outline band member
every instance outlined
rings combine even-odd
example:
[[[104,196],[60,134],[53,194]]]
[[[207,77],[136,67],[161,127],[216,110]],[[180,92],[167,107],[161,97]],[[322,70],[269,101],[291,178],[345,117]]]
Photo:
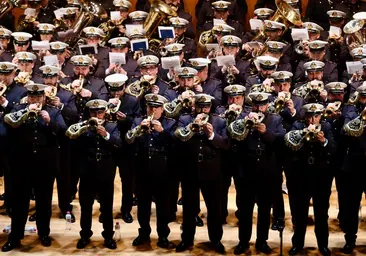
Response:
[[[61,69],[62,69],[59,74],[60,74],[60,78],[62,79],[68,76],[73,76],[74,74],[74,65],[68,65],[67,66],[70,53],[67,48],[69,45],[65,43],[58,41],[54,41],[56,42],[50,42],[50,51],[49,49],[50,54],[55,55],[57,56],[58,64]]]
[[[245,160],[241,162],[237,175],[237,182],[240,196],[239,207],[239,243],[236,247],[234,253],[239,254],[244,253],[249,247],[249,243],[252,232],[252,228],[253,208],[256,201],[258,205],[257,236],[255,247],[261,252],[268,254],[272,250],[267,244],[270,222],[271,198],[272,179],[274,175],[274,168],[275,160],[274,155],[275,149],[275,140],[283,137],[285,132],[282,123],[282,118],[277,115],[267,114],[268,106],[268,101],[269,93],[251,93],[247,96],[252,100],[252,112],[244,119],[233,122],[229,127],[235,127],[235,123],[242,122],[243,127],[240,133],[234,133],[235,129],[229,129],[232,140],[238,140],[237,144],[238,150]],[[250,121],[253,125],[249,124]]]
[[[31,46],[30,40],[33,36],[31,34],[23,32],[13,32],[11,35],[13,38],[14,54],[18,52],[27,52],[30,48],[30,44]]]
[[[329,61],[324,58],[326,53],[326,46],[328,43],[324,41],[316,40],[315,41],[309,42],[308,47],[309,45],[309,56],[310,60],[319,61],[323,62],[325,66],[324,65],[323,74],[323,79],[325,83],[338,81],[338,75],[337,64],[333,62]],[[294,75],[294,81],[297,82],[301,82],[306,80],[306,76],[305,72],[304,63],[307,61],[300,61],[296,69],[296,71]]]
[[[266,56],[270,56],[278,59],[279,61],[276,71],[285,71],[292,72],[292,67],[290,63],[286,60],[283,57],[283,52],[287,45],[284,43],[276,41],[268,41],[267,43],[266,41],[267,51],[262,55]]]
[[[20,84],[25,85],[29,80],[36,81],[40,81],[40,76],[34,72],[33,71],[37,57],[35,54],[28,52],[17,52],[14,57],[12,62],[18,65],[18,70],[20,70],[21,74],[17,74],[19,75],[14,80]]]
[[[339,205],[343,207],[341,218],[344,222],[342,228],[345,234],[345,239],[346,243],[342,250],[343,253],[347,254],[351,254],[355,248],[359,223],[359,217],[358,213],[360,208],[360,203],[365,189],[365,185],[363,181],[364,174],[359,167],[365,160],[365,148],[364,135],[365,137],[364,127],[366,99],[366,85],[364,84],[357,88],[358,96],[353,105],[349,106],[345,115],[343,131],[345,135],[346,152],[342,169],[344,173],[342,181],[345,203]]]
[[[88,101],[86,105],[89,109],[90,119],[70,126],[65,134],[72,139],[77,139],[76,143],[79,144],[78,161],[80,172],[79,199],[81,208],[81,214],[80,223],[81,229],[80,234],[81,238],[78,242],[76,247],[79,249],[85,248],[90,242],[90,238],[93,233],[91,229],[92,223],[92,209],[96,193],[98,195],[101,206],[101,212],[103,216],[103,230],[102,235],[104,239],[104,246],[110,249],[117,249],[116,243],[113,239],[113,206],[114,182],[116,167],[113,157],[114,151],[121,146],[121,139],[119,135],[119,131],[116,123],[104,121],[108,102],[97,99]]]
[[[236,186],[237,177],[236,175],[238,170],[239,164],[238,158],[240,159],[237,145],[235,141],[231,141],[231,145],[228,151],[222,151],[222,195],[221,199],[222,207],[221,211],[222,215],[222,223],[226,225],[226,219],[228,215],[228,197],[229,189],[231,185],[231,180],[233,177],[235,186]],[[231,85],[224,88],[224,91],[227,95],[227,102],[226,106],[220,106],[215,110],[216,114],[217,114],[226,119],[227,124],[229,124],[237,119],[241,119],[248,115],[249,109],[245,108],[244,104],[245,98],[245,87],[241,85]],[[239,188],[238,187],[236,197],[236,206],[238,207],[238,211],[235,213],[237,217],[239,212],[239,207],[240,195],[238,192]]]
[[[105,35],[102,29],[95,27],[87,27],[83,29],[83,31],[86,37],[86,43],[85,45],[91,46],[95,46],[97,50],[97,54],[92,55],[91,57],[93,60],[93,65],[95,69],[96,70],[97,70],[100,63],[103,59],[108,58],[109,50],[108,48],[100,45],[101,41],[101,38],[105,36]]]
[[[170,57],[175,56],[179,56],[180,67],[186,67],[187,65],[186,59],[184,54],[186,53],[183,50],[185,45],[184,44],[176,43],[172,43],[164,46],[163,50],[164,49],[166,53],[166,56]],[[163,69],[161,65],[159,68],[159,77],[163,80],[167,82],[173,79],[174,79],[175,75],[174,72],[174,68],[167,69]],[[168,41],[165,42],[168,43]]]
[[[128,144],[135,143],[137,155],[137,167],[136,180],[138,204],[138,220],[140,225],[138,237],[133,242],[133,246],[138,246],[150,240],[150,234],[151,232],[150,221],[152,197],[155,196],[155,200],[157,217],[157,230],[159,238],[157,245],[162,248],[169,248],[170,244],[168,238],[170,231],[168,226],[169,182],[169,154],[172,143],[172,136],[174,132],[175,124],[175,120],[167,118],[163,116],[164,111],[163,104],[169,102],[162,96],[154,94],[147,94],[145,97],[147,104],[147,118],[135,118],[131,128],[126,135],[126,140]]]
[[[4,119],[6,123],[11,127],[8,130],[10,138],[12,142],[9,157],[12,179],[12,185],[18,189],[13,189],[13,198],[16,203],[11,205],[13,211],[12,213],[11,232],[7,242],[3,245],[2,250],[4,252],[10,251],[20,246],[20,241],[24,236],[24,231],[28,212],[31,189],[34,188],[36,199],[36,209],[38,216],[36,221],[38,234],[42,245],[46,247],[50,246],[52,242],[49,236],[50,232],[50,221],[52,210],[52,201],[53,187],[55,176],[59,170],[59,162],[58,137],[66,131],[66,125],[62,117],[60,110],[46,106],[46,99],[44,90],[47,85],[37,84],[26,85],[28,92],[27,103],[15,106],[11,113],[7,114]],[[20,156],[23,161],[18,161]]]
[[[197,49],[196,48],[196,44],[194,40],[186,35],[187,30],[187,26],[189,23],[189,21],[185,19],[177,17],[173,17],[175,18],[170,18],[169,20],[171,24],[174,28],[175,34],[175,42],[180,44],[184,44],[183,50],[186,61],[190,58],[195,58],[196,56]]]
[[[254,10],[254,19],[258,19],[263,21],[266,20],[270,20],[270,17],[273,15],[274,11],[274,10],[267,8],[259,8]],[[252,41],[252,40],[256,35],[259,31],[258,29],[251,29],[251,30],[246,32],[243,37],[242,39],[243,43],[243,49],[248,49],[251,53],[252,49],[250,49],[248,44],[246,44],[247,42]]]
[[[11,36],[12,32],[9,30],[5,28],[0,28],[0,61],[6,61],[11,62],[12,60],[12,53],[10,41],[11,41]]]
[[[289,255],[295,255],[302,251],[304,246],[306,229],[308,222],[308,215],[310,199],[313,198],[313,204],[315,220],[315,233],[317,240],[319,251],[322,255],[331,255],[328,245],[329,230],[328,229],[328,214],[329,202],[333,177],[329,166],[330,156],[335,150],[335,142],[333,132],[329,123],[325,122],[321,123],[321,118],[324,108],[321,104],[311,103],[303,106],[302,108],[305,113],[304,117],[304,121],[296,121],[293,125],[292,130],[285,135],[285,143],[290,149],[292,162],[287,177],[294,185],[294,190],[289,190],[289,194],[292,194],[295,203],[294,230],[294,234],[292,238],[292,243],[293,247],[289,250]]]
[[[39,35],[36,37],[40,39],[40,41],[49,41],[47,42],[55,41],[54,33],[56,28],[54,25],[46,23],[41,23],[37,25],[37,34]]]
[[[110,119],[117,122],[121,139],[124,139],[127,132],[131,127],[134,119],[141,116],[141,111],[139,101],[139,99],[135,97],[125,93],[125,84],[128,79],[126,75],[120,74],[114,74],[106,77],[105,80],[108,84],[108,86],[110,97],[108,102]],[[129,145],[125,145],[117,150],[115,156],[115,160],[118,167],[122,185],[122,201],[120,210],[122,214],[122,219],[127,223],[132,223],[133,219],[131,212],[133,204],[134,183],[135,171],[136,167],[135,166],[136,161],[135,160],[134,148]]]
[[[331,10],[327,12],[329,23],[330,26],[333,26],[338,27],[342,29],[345,24],[346,15],[347,14],[343,12],[338,10]]]
[[[189,90],[195,92],[196,90],[194,82],[194,77],[198,74],[197,70],[189,67],[186,67],[182,68],[178,68],[174,70],[175,75],[178,77],[178,86],[176,86],[167,90],[164,96],[168,99],[169,102],[171,102],[175,99],[185,91]]]
[[[174,134],[181,142],[180,149],[184,157],[181,162],[180,171],[183,199],[184,197],[183,212],[182,239],[180,243],[176,248],[176,252],[182,252],[193,246],[196,227],[195,217],[199,206],[199,192],[201,189],[207,208],[209,238],[214,250],[218,253],[224,253],[225,249],[221,242],[223,231],[222,227],[221,206],[221,184],[220,149],[228,149],[225,120],[218,116],[210,114],[210,111],[213,97],[205,94],[197,94],[195,97],[195,113],[191,115],[182,115],[179,120],[177,129]]]
[[[136,25],[140,24],[143,25],[148,15],[148,13],[143,11],[133,11],[128,14],[129,19],[131,20],[131,24],[135,24]]]
[[[110,59],[111,58],[107,57],[103,59],[98,67],[98,70],[93,74],[97,77],[104,77],[107,75],[113,74],[115,73],[127,75],[130,78],[136,76],[140,74],[136,60],[134,59],[132,55],[129,51],[129,39],[125,37],[118,37],[109,40],[108,42],[110,45],[111,53],[125,53],[125,64],[110,63]]]

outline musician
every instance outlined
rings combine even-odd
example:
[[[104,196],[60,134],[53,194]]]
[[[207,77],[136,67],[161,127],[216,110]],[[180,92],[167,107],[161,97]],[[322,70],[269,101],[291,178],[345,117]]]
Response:
[[[163,116],[164,111],[163,104],[167,102],[167,99],[160,95],[152,94],[147,94],[145,97],[147,104],[147,111],[148,117],[136,118],[133,122],[131,129],[126,133],[126,140],[128,144],[134,143],[137,151],[137,165],[136,180],[138,203],[138,220],[140,225],[138,237],[132,243],[133,246],[139,246],[149,241],[151,232],[150,221],[152,197],[155,196],[156,211],[157,217],[157,232],[159,237],[157,245],[162,248],[169,248],[170,244],[168,237],[170,230],[168,226],[169,186],[169,163],[170,159],[169,154],[172,143],[172,137],[175,127],[175,120],[167,118]]]
[[[267,243],[270,220],[271,198],[271,192],[273,172],[275,145],[275,140],[284,136],[285,131],[282,125],[282,119],[277,115],[267,114],[269,93],[251,93],[247,96],[252,100],[252,113],[248,114],[248,118],[253,118],[255,125],[251,128],[247,127],[243,129],[250,129],[247,137],[242,140],[237,142],[238,151],[245,160],[241,162],[237,174],[237,183],[240,197],[239,206],[239,242],[234,251],[235,254],[240,254],[245,252],[249,247],[249,243],[252,232],[252,223],[254,202],[257,202],[258,206],[257,237],[255,246],[257,250],[263,253],[269,254],[271,250]],[[233,135],[231,139],[236,139]]]
[[[3,245],[2,250],[4,252],[10,251],[21,245],[20,241],[24,236],[24,230],[27,218],[31,189],[34,188],[36,199],[36,209],[38,216],[36,221],[38,234],[42,245],[46,247],[51,246],[52,241],[49,236],[50,230],[50,221],[52,210],[52,199],[54,179],[59,170],[59,162],[58,137],[65,132],[66,126],[62,117],[60,110],[50,107],[46,105],[46,99],[44,90],[47,85],[37,84],[25,85],[28,92],[27,103],[16,105],[10,114],[5,115],[5,121],[9,126],[8,132],[12,142],[9,151],[9,160],[12,178],[12,185],[14,188],[12,197],[16,203],[12,205],[12,215],[11,232],[7,242]],[[18,161],[21,156],[22,161]]]
[[[12,58],[12,48],[10,43],[11,39],[11,35],[12,33],[11,31],[5,28],[0,28],[0,43],[1,47],[0,54],[0,61],[6,61],[11,62]]]
[[[270,20],[270,17],[273,15],[274,11],[274,10],[267,8],[259,8],[254,10],[254,19],[259,19],[263,21],[264,23],[264,20]],[[246,43],[250,42],[256,35],[260,31],[257,29],[253,30],[252,28],[251,30],[246,32],[243,37],[242,39],[243,43],[243,49],[248,47],[250,45],[246,44]]]
[[[360,164],[364,163],[365,159],[365,144],[364,139],[365,135],[364,128],[364,111],[366,104],[366,85],[364,84],[357,88],[358,98],[352,105],[348,106],[344,119],[344,125],[342,131],[345,136],[346,148],[346,152],[342,166],[343,178],[342,185],[344,185],[344,204],[340,204],[340,206],[344,207],[342,211],[342,219],[344,222],[342,229],[345,234],[345,245],[340,252],[347,254],[351,254],[355,248],[359,223],[359,213],[360,205],[365,188],[364,179],[365,174],[360,168]]]
[[[319,61],[323,62],[325,65],[323,71],[323,79],[326,83],[330,82],[334,82],[338,81],[338,75],[337,64],[333,62],[329,61],[325,58],[327,42],[318,40],[313,41],[309,42],[308,47],[309,45],[309,56],[310,60]],[[296,69],[296,71],[294,75],[294,81],[299,82],[305,81],[306,79],[306,75],[305,71],[304,64],[307,61],[302,60],[304,61],[300,61]]]
[[[41,23],[37,25],[37,34],[36,38],[40,40],[41,41],[47,41],[49,42],[56,41],[55,38],[56,38],[55,31],[56,27],[54,25],[46,23]]]
[[[8,113],[13,109],[14,105],[19,103],[22,97],[26,95],[27,89],[21,86],[14,82],[16,74],[17,65],[9,62],[0,62],[0,83],[6,86],[6,90],[0,97],[0,112],[2,116]],[[6,128],[2,118],[0,124],[2,144],[0,160],[2,164],[4,173],[4,181],[5,185],[4,194],[0,196],[5,200],[6,212],[11,216],[11,203],[12,189],[11,174],[8,163],[9,160],[7,146],[8,140],[8,136],[6,136]]]
[[[92,223],[92,209],[96,193],[98,195],[101,206],[101,213],[103,216],[103,230],[102,235],[104,239],[104,247],[111,249],[116,249],[117,245],[113,238],[113,204],[114,182],[116,167],[113,157],[114,151],[121,146],[122,141],[119,135],[119,131],[116,123],[106,121],[105,116],[108,103],[104,100],[96,99],[88,101],[86,105],[89,109],[90,117],[95,119],[87,120],[85,124],[89,129],[74,133],[74,125],[69,127],[66,134],[72,138],[76,139],[76,143],[79,144],[78,161],[80,172],[79,198],[81,209],[81,214],[80,223],[81,229],[80,234],[81,238],[78,242],[76,247],[79,249],[85,248],[90,242],[90,238],[93,234],[91,229]]]
[[[135,97],[125,93],[126,82],[128,79],[126,75],[120,74],[114,74],[106,77],[105,81],[108,85],[109,95],[110,118],[112,121],[116,121],[119,129],[121,139],[123,140],[127,132],[131,127],[134,119],[141,116],[141,111],[139,101],[139,99]],[[134,183],[135,171],[135,159],[134,148],[129,145],[125,145],[117,150],[115,156],[115,161],[118,167],[122,185],[122,198],[120,210],[122,214],[122,219],[127,223],[132,223],[133,219],[131,212],[133,204]],[[114,113],[111,112],[113,107],[112,106],[118,107],[118,110]],[[118,106],[118,99],[121,103],[119,107]]]
[[[18,70],[21,72],[27,73],[29,76],[28,82],[29,80],[36,81],[40,81],[40,79],[39,75],[34,72],[35,62],[37,61],[37,57],[35,54],[28,52],[24,51],[26,52],[17,52],[14,57],[12,61],[13,63],[17,64]],[[15,80],[21,84],[23,83],[16,78]]]
[[[267,56],[258,56],[254,61],[258,71],[257,75],[250,76],[247,80],[245,85],[246,89],[246,94],[250,94],[252,86],[256,84],[262,84],[266,87],[270,87],[272,83],[270,76],[276,71],[279,60],[273,57]]]
[[[248,61],[244,61],[239,58],[239,54],[241,42],[241,39],[235,36],[229,35],[222,37],[219,44],[223,46],[222,51],[223,55],[233,55],[235,59],[235,65],[225,65],[221,67],[217,67],[217,62],[212,62],[212,72],[215,72],[212,77],[214,77],[220,80],[225,82],[221,83],[223,88],[228,85],[226,78],[229,72],[233,75],[235,79],[232,83],[240,84],[244,84],[247,79],[249,75],[250,69],[250,64]]]
[[[304,117],[304,121],[296,121],[291,130],[285,137],[285,144],[291,149],[289,157],[292,161],[287,178],[294,185],[289,188],[295,203],[294,230],[294,234],[292,238],[292,247],[289,251],[289,255],[295,255],[301,252],[304,246],[305,236],[308,220],[309,203],[311,198],[313,199],[314,216],[316,220],[315,225],[315,231],[319,252],[323,255],[331,255],[328,245],[328,239],[329,235],[328,226],[328,214],[329,202],[333,177],[329,164],[331,154],[334,153],[336,145],[333,132],[331,126],[328,122],[321,122],[321,115],[324,109],[322,105],[314,103],[303,105]]]
[[[187,62],[185,56],[184,48],[185,44],[175,43],[170,43],[172,44],[165,45],[164,48],[168,57],[177,56],[179,56],[180,65],[181,67],[185,67],[187,66]],[[175,76],[173,68],[167,69],[163,69],[162,66],[159,66],[159,76],[162,80],[167,82],[174,79]]]
[[[237,146],[236,141],[231,141],[231,145],[228,151],[222,151],[222,163],[221,167],[222,171],[222,193],[221,200],[222,206],[221,210],[222,216],[222,224],[226,224],[226,219],[228,215],[228,195],[229,189],[231,185],[231,180],[233,177],[235,186],[237,181],[237,176],[236,175],[240,157],[238,155],[238,150]],[[244,107],[245,95],[245,87],[241,85],[230,85],[226,87],[225,86],[224,91],[227,95],[227,105],[222,105],[216,108],[215,113],[221,116],[226,119],[227,124],[231,123],[237,119],[241,119],[248,115],[250,109]],[[230,117],[231,106],[240,106],[241,110],[239,114],[236,111],[236,117]],[[238,209],[235,214],[237,217],[239,212],[239,205],[240,195],[237,191],[236,198],[236,205]]]
[[[135,24],[136,25],[140,24],[143,25],[148,15],[148,13],[143,11],[133,11],[128,14],[129,19],[131,20],[131,24]]]
[[[187,60],[190,58],[195,58],[196,56],[197,49],[196,44],[194,40],[193,41],[194,37],[188,37],[188,35],[186,35],[187,30],[187,26],[189,23],[189,21],[185,19],[177,17],[174,17],[169,19],[169,20],[171,24],[174,28],[175,34],[175,38],[174,42],[178,43],[179,44],[184,44],[183,50],[185,59]]]
[[[112,53],[125,53],[125,64],[121,64],[117,65],[116,63],[110,63],[109,55],[102,60],[97,69],[94,75],[101,78],[114,73],[127,75],[130,78],[136,76],[140,74],[140,70],[138,69],[138,65],[135,59],[134,60],[130,51],[129,53],[129,39],[125,37],[116,37],[118,38],[113,38],[108,41]]]
[[[176,252],[182,252],[193,246],[196,227],[195,217],[199,206],[199,192],[201,189],[207,208],[209,238],[214,250],[218,253],[224,253],[225,249],[221,242],[223,231],[222,227],[221,206],[221,184],[220,149],[228,149],[225,120],[218,116],[210,114],[210,111],[213,97],[205,94],[197,94],[195,97],[195,113],[183,115],[179,118],[178,127],[175,133],[176,138],[182,142],[178,145],[184,157],[180,163],[180,172],[182,188],[182,194],[184,199],[183,210],[182,240],[176,248]]]
[[[167,89],[165,95],[164,93],[164,97],[168,99],[169,102],[171,102],[175,99],[185,91],[190,90],[194,92],[196,91],[194,83],[194,78],[197,74],[199,72],[195,69],[189,67],[186,67],[182,68],[177,68],[173,71],[178,78],[178,86],[171,88]],[[197,93],[199,93],[198,90]]]
[[[345,24],[346,15],[347,14],[341,11],[335,10],[334,9],[327,12],[329,23],[330,26],[333,26],[338,27],[342,29]]]
[[[66,25],[68,29],[72,29],[72,25],[74,24],[75,20],[78,15],[76,14],[79,14],[79,10],[80,6],[78,7],[70,7],[62,8],[58,9],[62,15],[62,17],[61,18]],[[60,30],[60,28],[59,27],[56,31]]]
[[[293,94],[303,98],[305,103],[325,102],[327,94],[326,90],[324,90],[323,72],[325,64],[320,61],[310,61],[303,64],[304,68],[307,74],[307,80],[305,83],[301,83],[295,84],[295,88],[293,90]]]
[[[115,6],[115,11],[119,11],[120,13],[120,20],[119,20],[113,23],[117,24],[121,24],[116,26],[115,26],[111,33],[110,39],[111,38],[122,37],[126,36],[125,33],[126,32],[125,25],[131,23],[131,19],[129,17],[129,9],[130,9],[132,5],[129,1],[125,0],[121,0],[119,1],[113,1],[113,5]]]
[[[356,92],[357,88],[361,86],[366,79],[366,55],[362,60],[361,58],[361,62],[363,65],[363,70],[362,74],[356,74],[358,73],[353,74],[349,81],[348,80],[350,95],[352,96]],[[366,50],[362,50],[358,53],[366,54]]]
[[[54,41],[56,42],[50,42],[50,49],[49,51],[51,55],[55,55],[57,56],[58,64],[61,68],[62,69],[59,74],[61,79],[74,75],[74,66],[71,61],[69,64],[69,53],[67,49],[69,45],[65,43],[58,41]]]
[[[198,19],[197,24],[199,27],[204,25],[206,21],[210,21],[214,18],[220,15],[225,15],[224,13],[228,12],[228,18],[233,21],[236,21],[242,24],[243,23],[242,18],[245,14],[246,13],[241,13],[240,9],[238,7],[238,1],[234,0],[236,1],[203,1],[202,5],[198,14]],[[226,6],[227,4],[227,7],[223,8],[219,7],[221,2],[222,2],[222,6]],[[215,6],[219,6],[216,9]]]
[[[285,71],[292,72],[292,67],[290,63],[283,57],[284,51],[287,45],[284,43],[276,41],[267,41],[265,45],[267,46],[267,50],[265,51],[263,55],[266,56],[270,56],[278,59],[280,61],[279,62],[276,69],[278,71]]]
[[[229,6],[235,6],[235,1],[233,2],[221,1],[222,0],[213,2],[208,1],[207,3],[210,4],[211,2],[211,6],[210,6],[213,10],[213,16],[211,20],[203,20],[202,22],[198,21],[197,27],[199,34],[203,32],[204,31],[211,30],[214,25],[217,25],[213,23],[213,19],[220,19],[224,21],[228,25],[234,28],[235,30],[233,31],[235,31],[234,35],[240,38],[242,38],[244,29],[243,28],[242,24],[235,20],[232,20],[229,16]],[[207,10],[203,10],[207,8],[202,8],[201,11],[202,15],[206,14]],[[206,21],[206,23],[203,22]]]
[[[14,54],[18,52],[25,52],[29,50],[30,48],[31,43],[30,40],[33,36],[31,34],[24,32],[14,32],[11,34],[13,38]],[[13,55],[12,56],[13,58]]]
[[[193,59],[189,59],[189,61],[192,67],[197,70],[197,74],[196,75],[199,79],[199,84],[195,85],[194,92],[197,93],[204,93],[213,96],[214,98],[212,102],[213,109],[214,109],[222,103],[222,82],[219,80],[214,78],[210,78],[209,75],[209,67],[211,63],[211,61],[205,58],[191,58]]]

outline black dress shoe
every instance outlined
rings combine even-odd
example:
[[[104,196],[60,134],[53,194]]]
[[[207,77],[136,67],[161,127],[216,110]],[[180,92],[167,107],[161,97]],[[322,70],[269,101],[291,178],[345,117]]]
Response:
[[[127,213],[122,213],[122,219],[123,219],[125,223],[131,223],[133,222],[133,218],[131,214],[129,212]]]
[[[331,255],[331,251],[326,247],[321,247],[320,249],[319,247],[319,252],[324,256],[330,256]]]
[[[235,247],[234,252],[235,255],[239,255],[244,253],[249,249],[249,245],[247,242],[246,244],[239,242],[239,244]]]
[[[294,246],[289,250],[288,254],[291,255],[295,255],[302,251],[303,249],[303,247],[300,247]]]
[[[51,238],[48,236],[43,236],[39,237],[40,240],[42,245],[45,247],[47,247],[51,246],[52,242]]]
[[[4,193],[0,195],[0,201],[4,201],[5,199],[5,193]]]
[[[204,226],[203,220],[197,215],[195,216],[196,226],[200,227]]]
[[[347,242],[343,248],[341,250],[342,253],[347,254],[352,254],[352,253],[356,246],[354,242],[350,243]]]
[[[176,248],[176,252],[182,252],[192,247],[193,247],[193,242],[187,242],[183,240],[178,244],[178,246]]]
[[[77,249],[82,249],[86,247],[90,242],[90,239],[85,238],[81,238],[77,243]]]
[[[180,198],[179,199],[177,203],[179,205],[183,205],[183,198],[182,197]]]
[[[159,238],[157,244],[158,247],[167,249],[168,247],[169,249],[170,243],[168,239],[164,237],[165,238]]]
[[[267,242],[263,241],[265,242],[256,242],[255,247],[257,250],[265,254],[269,254],[272,250],[268,245]]]
[[[283,231],[284,227],[285,227],[285,223],[283,219],[280,218],[278,219],[273,220],[273,222],[271,228],[273,230]]]
[[[99,216],[99,219],[98,219],[100,223],[103,223],[103,215],[101,213]]]
[[[145,237],[137,236],[139,237],[135,238],[132,244],[134,246],[139,246],[147,242],[150,242],[150,238],[149,237],[143,238]]]
[[[20,240],[8,240],[2,247],[2,252],[7,252],[12,250],[20,246],[21,245]]]
[[[137,206],[137,199],[138,201],[137,197],[134,197],[132,201],[132,205],[135,206]]]
[[[116,249],[117,247],[116,241],[112,239],[105,239],[104,242],[104,247],[108,248],[112,250]]]
[[[218,243],[213,243],[212,245],[214,250],[216,251],[214,252],[221,254],[225,254],[225,249],[224,245],[220,242],[216,242]]]
[[[36,221],[36,212],[30,216],[29,217],[29,221],[32,222]]]

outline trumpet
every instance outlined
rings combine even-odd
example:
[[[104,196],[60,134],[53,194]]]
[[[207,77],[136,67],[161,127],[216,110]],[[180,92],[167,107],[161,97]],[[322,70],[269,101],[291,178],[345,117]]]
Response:
[[[148,123],[148,125],[140,125],[141,131],[142,134],[151,133],[152,131],[152,122],[155,114],[153,113],[149,115],[147,119]]]
[[[251,112],[249,115],[244,118],[244,124],[245,128],[249,130],[253,128],[255,126],[259,124],[264,120],[265,116],[263,113],[259,113]]]
[[[0,96],[3,96],[7,89],[7,87],[4,83],[0,82]]]
[[[333,103],[329,103],[325,109],[324,108],[323,115],[325,119],[330,118],[334,116],[334,115],[339,109],[341,105],[341,102],[339,101],[337,101]]]
[[[202,119],[200,118],[196,118],[199,116],[197,116],[191,124],[190,130],[191,128],[192,132],[196,133],[200,132],[203,128],[203,126],[207,124],[209,119],[209,115],[204,113],[199,114],[202,115]]]
[[[31,74],[27,72],[21,72],[23,71],[19,72],[17,76],[14,79],[14,81],[24,86],[25,85],[29,82],[31,78]]]
[[[233,84],[235,81],[235,76],[232,72],[232,66],[230,66],[232,65],[228,66],[227,71],[228,69],[228,74],[226,76],[226,80],[227,84]]]
[[[28,113],[27,111],[27,117],[28,121],[33,121],[33,122],[37,120],[38,119],[38,115],[41,110],[42,110],[42,104],[38,103],[36,109],[29,109],[29,106],[27,109]]]
[[[275,101],[274,106],[275,104],[275,109],[277,113],[281,112],[284,108],[287,101],[291,99],[291,94],[288,92],[280,92],[279,95]]]
[[[235,104],[231,104],[228,108],[224,113],[224,116],[227,121],[227,124],[229,124],[234,121],[235,121],[242,111],[242,106]]]
[[[316,140],[316,137],[318,133],[319,133],[321,129],[321,125],[319,124],[317,125],[308,125],[310,126],[303,131],[305,132],[304,139],[308,142],[312,142]]]
[[[305,53],[308,42],[309,41],[301,40],[300,42],[296,44],[294,48],[295,48],[295,52],[300,55],[304,55],[304,53]]]
[[[98,118],[93,117],[91,118],[87,121],[88,128],[92,128],[92,129],[97,127],[98,125],[99,127],[100,122]]]

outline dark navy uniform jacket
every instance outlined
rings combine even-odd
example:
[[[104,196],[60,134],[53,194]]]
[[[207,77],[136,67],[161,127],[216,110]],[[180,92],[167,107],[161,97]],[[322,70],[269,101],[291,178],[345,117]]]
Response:
[[[208,122],[212,124],[214,132],[214,136],[213,140],[208,140],[208,136],[201,132],[193,135],[191,139],[186,142],[180,142],[178,146],[182,158],[180,163],[181,167],[180,172],[182,179],[188,179],[211,180],[220,179],[221,175],[221,157],[220,157],[222,149],[228,149],[228,141],[226,129],[226,120],[216,115],[211,114]],[[195,117],[196,116],[187,114],[180,117],[178,123],[178,128],[185,127],[194,121]]]
[[[4,108],[0,106],[1,111],[5,113],[9,113],[13,108],[15,104],[19,103],[22,98],[27,95],[27,89],[24,87],[22,87],[14,82],[9,86],[8,86],[3,96],[8,100],[8,104],[4,110]]]
[[[162,117],[157,121],[160,121],[164,130],[161,134],[153,129],[151,133],[147,133],[137,138],[134,142],[136,148],[137,162],[137,175],[149,175],[166,174],[169,170],[169,158],[173,152],[171,151],[172,145],[172,137],[175,130],[176,121],[173,119]],[[133,122],[131,129],[132,129],[139,125],[146,117],[142,117],[136,118]]]
[[[239,74],[235,75],[235,79],[234,84],[240,84],[244,85],[250,73],[250,62],[248,61],[244,61],[237,57],[235,67],[239,70]],[[221,68],[222,70],[222,66],[217,66],[217,62],[215,60],[211,65],[211,70],[209,71],[215,73],[209,76],[211,76],[216,78],[222,81],[222,88],[224,88],[228,85],[226,81],[226,77],[227,73],[222,73]]]
[[[137,64],[136,60],[134,60],[131,54],[127,54],[126,57],[126,64],[121,65],[121,69],[122,68],[127,72],[127,76],[130,78],[134,76],[136,76],[140,75],[140,70]],[[109,68],[110,64],[109,59],[109,55],[105,58],[104,58],[98,66],[98,68],[94,74],[94,76],[104,79],[106,76],[105,71]],[[114,73],[113,70],[109,75]]]
[[[234,28],[236,30],[234,30],[232,35],[234,35],[240,38],[244,37],[243,36],[243,31],[244,31],[243,27],[238,21],[234,21],[234,20],[229,19],[226,21],[227,25],[228,25]],[[213,20],[210,20],[205,23],[200,27],[197,28],[200,33],[205,32],[203,31],[211,30],[213,27]]]
[[[61,112],[64,119],[67,125],[71,125],[75,123],[79,120],[78,112],[76,104],[76,98],[71,91],[66,90],[62,88],[58,87],[56,96],[60,98],[60,101],[63,105]]]
[[[337,64],[333,62],[329,61],[324,61],[325,65],[323,70],[323,80],[325,83],[326,84],[330,82],[337,82],[338,80],[338,73]],[[296,69],[296,71],[294,75],[294,81],[298,82],[302,81],[306,81],[305,71],[304,66],[303,66],[306,61],[300,61]]]

